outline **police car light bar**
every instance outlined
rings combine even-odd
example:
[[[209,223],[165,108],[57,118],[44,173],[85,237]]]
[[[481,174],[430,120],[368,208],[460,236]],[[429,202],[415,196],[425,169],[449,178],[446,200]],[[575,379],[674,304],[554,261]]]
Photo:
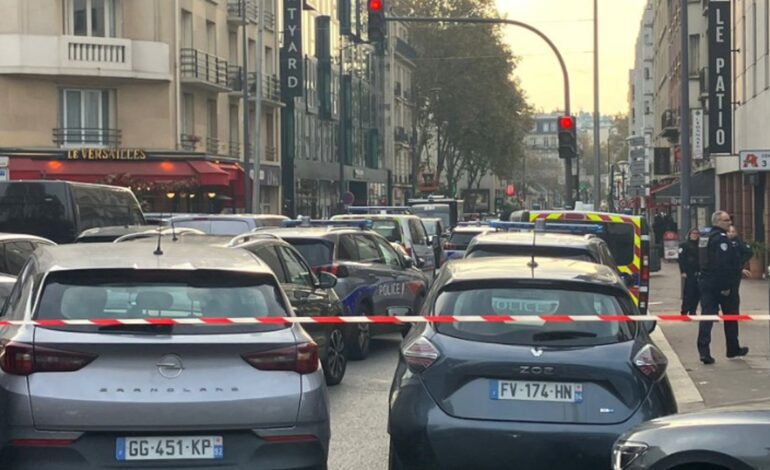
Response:
[[[537,228],[535,223],[519,222],[490,222],[488,226],[500,230],[534,230],[546,233],[557,233],[581,235],[588,234],[600,234],[604,233],[604,227],[600,224],[576,224],[554,223],[547,222],[544,229]]]
[[[347,208],[347,212],[350,214],[403,214],[409,215],[413,214],[411,208],[403,206],[356,206]]]
[[[282,222],[282,226],[287,228],[310,227],[343,227],[358,228],[366,230],[372,229],[373,225],[373,221],[369,220],[347,220],[349,221],[341,220],[334,221],[328,220],[321,220],[301,219],[299,220],[290,220]]]

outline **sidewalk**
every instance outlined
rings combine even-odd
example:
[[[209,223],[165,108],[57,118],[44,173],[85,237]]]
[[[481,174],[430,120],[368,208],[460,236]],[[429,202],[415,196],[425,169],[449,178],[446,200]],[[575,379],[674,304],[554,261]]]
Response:
[[[741,344],[752,348],[748,357],[737,359],[727,359],[725,355],[725,341],[722,324],[715,324],[712,335],[712,355],[717,361],[716,365],[706,366],[700,362],[696,347],[697,323],[660,323],[660,329],[699,392],[706,407],[710,407],[748,402],[767,401],[770,405],[770,329],[767,322],[740,323]],[[651,275],[650,312],[656,314],[680,314],[680,278],[677,264],[664,262],[661,271]],[[741,286],[741,314],[767,314],[770,286],[767,281],[744,280]],[[686,403],[682,411],[697,408],[698,403]]]

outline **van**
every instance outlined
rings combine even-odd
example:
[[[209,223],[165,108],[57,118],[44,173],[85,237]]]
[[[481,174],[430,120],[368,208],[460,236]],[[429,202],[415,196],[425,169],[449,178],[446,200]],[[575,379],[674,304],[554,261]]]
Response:
[[[123,225],[144,225],[145,220],[139,203],[131,191],[120,187],[53,180],[42,180],[38,181],[18,181],[0,182],[0,232],[8,232],[28,234],[43,237],[60,244],[74,242],[83,231],[96,227]]]

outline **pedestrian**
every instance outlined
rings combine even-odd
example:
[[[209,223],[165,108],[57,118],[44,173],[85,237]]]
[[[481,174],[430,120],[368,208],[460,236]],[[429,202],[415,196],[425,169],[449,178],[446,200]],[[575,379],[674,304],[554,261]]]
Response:
[[[698,283],[698,278],[700,274],[698,246],[700,235],[700,231],[696,228],[692,228],[689,233],[687,240],[680,244],[678,260],[681,275],[683,282],[681,315],[695,315],[700,301],[700,291]]]
[[[728,237],[733,245],[738,251],[740,255],[740,265],[741,267],[738,273],[736,273],[736,285],[737,283],[735,305],[736,313],[740,313],[740,284],[743,277],[747,278],[751,276],[751,272],[746,267],[747,264],[753,256],[753,251],[749,244],[742,239],[740,237],[735,226],[731,225],[727,233]]]
[[[699,246],[701,308],[703,315],[718,315],[721,308],[723,314],[737,314],[738,290],[738,279],[736,274],[741,271],[740,259],[740,253],[727,236],[727,232],[731,224],[731,219],[728,213],[721,211],[716,211],[712,216],[712,225],[707,241],[700,241]],[[726,353],[728,358],[741,357],[748,354],[749,348],[740,346],[738,336],[738,323],[734,321],[724,321],[724,327],[726,342]],[[699,326],[697,345],[701,360],[705,365],[713,364],[715,360],[710,353],[711,333],[714,321],[700,321]]]

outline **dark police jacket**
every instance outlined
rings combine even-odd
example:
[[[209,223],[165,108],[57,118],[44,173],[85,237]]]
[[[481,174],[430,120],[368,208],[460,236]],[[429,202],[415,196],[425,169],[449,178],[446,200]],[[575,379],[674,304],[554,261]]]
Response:
[[[742,270],[743,268],[753,256],[753,251],[750,245],[739,237],[731,241],[733,245],[738,252],[740,260],[740,268],[736,274],[737,280],[738,285],[742,279]]]
[[[699,264],[698,242],[696,241],[688,240],[680,244],[679,251],[678,260],[680,272],[687,275],[688,279],[694,278],[700,271]]]
[[[741,255],[737,247],[727,236],[726,232],[718,227],[712,227],[706,240],[702,239],[699,245],[701,276],[701,282],[711,289],[722,291],[737,288],[740,280],[741,266]]]

